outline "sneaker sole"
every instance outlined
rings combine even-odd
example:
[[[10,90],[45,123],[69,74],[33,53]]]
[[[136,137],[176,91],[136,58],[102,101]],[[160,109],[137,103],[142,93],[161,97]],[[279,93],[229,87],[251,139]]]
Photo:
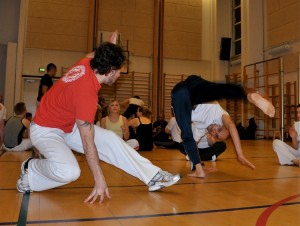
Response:
[[[31,193],[33,191],[31,190],[24,190],[19,188],[19,181],[22,179],[18,179],[16,186],[18,192],[21,193],[25,193],[23,194],[27,193]]]
[[[24,167],[25,163],[34,158],[30,157],[28,158],[24,161],[22,163],[20,169],[21,167],[21,173],[20,177],[17,182],[16,187],[18,191],[18,192],[23,193],[29,193],[33,191],[30,190],[24,190],[20,188],[19,187],[19,181],[21,181],[21,177],[25,174],[26,174],[25,168]]]
[[[163,188],[171,186],[177,183],[181,178],[181,177],[179,174],[175,176],[174,179],[174,180],[168,182],[164,182],[164,184],[160,184],[155,186],[155,185],[148,188],[150,189],[147,189],[151,192],[161,190]]]

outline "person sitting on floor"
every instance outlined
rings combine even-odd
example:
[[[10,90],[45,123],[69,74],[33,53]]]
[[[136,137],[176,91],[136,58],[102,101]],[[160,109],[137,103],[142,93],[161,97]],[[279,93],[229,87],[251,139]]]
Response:
[[[166,127],[165,128],[165,133],[170,134],[172,138],[172,140],[164,141],[154,141],[154,144],[157,146],[169,149],[178,149],[185,153],[182,145],[181,132],[178,126],[175,117],[171,110],[171,117]]]
[[[126,118],[124,116],[120,115],[120,105],[118,101],[116,100],[112,100],[108,106],[108,116],[102,118],[101,121],[101,127],[106,129],[111,130],[117,134],[117,135],[125,140],[127,144],[136,150],[140,149],[139,148],[139,144],[137,140],[135,139],[129,139],[129,133],[128,122]]]
[[[238,132],[241,140],[255,140],[255,135],[257,127],[254,116],[253,117],[249,119],[249,121],[248,125],[245,129],[240,122],[237,126],[237,128]]]
[[[27,112],[25,103],[21,102],[18,102],[14,107],[15,116],[12,117],[7,120],[4,130],[4,142],[3,148],[7,151],[24,151],[28,150],[32,148],[32,144],[30,139],[29,136],[30,121],[29,120],[25,118],[26,112]]]
[[[295,165],[299,167],[300,167],[300,104],[298,104],[296,108],[297,116],[297,120],[299,121],[294,122],[294,125],[289,128],[289,134],[292,140],[291,146],[282,141],[278,139],[273,140],[273,149],[276,153],[278,157],[279,163],[282,165]]]
[[[164,114],[160,113],[162,114],[159,114],[158,118],[153,124],[153,141],[156,142],[168,142],[170,141],[169,136],[169,134],[165,132],[165,129],[168,123],[164,118]]]
[[[137,117],[137,111],[138,107],[143,106],[144,106],[144,104],[143,100],[141,100],[139,96],[133,96],[133,97],[123,101],[122,103],[121,101],[121,106],[127,107],[127,108],[123,114],[127,119],[131,119],[132,118]]]
[[[139,151],[151,151],[153,148],[152,127],[151,116],[151,112],[148,108],[144,107],[138,107],[137,114],[137,118],[131,119],[127,124],[135,130],[135,137],[130,137],[137,139],[139,143]]]

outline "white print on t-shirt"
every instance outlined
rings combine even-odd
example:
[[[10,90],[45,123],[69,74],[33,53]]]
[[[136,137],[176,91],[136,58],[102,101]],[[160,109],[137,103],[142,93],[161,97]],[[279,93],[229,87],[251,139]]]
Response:
[[[83,65],[78,65],[80,66],[76,66],[70,70],[66,73],[62,80],[66,83],[72,82],[78,79],[85,74],[85,66]]]

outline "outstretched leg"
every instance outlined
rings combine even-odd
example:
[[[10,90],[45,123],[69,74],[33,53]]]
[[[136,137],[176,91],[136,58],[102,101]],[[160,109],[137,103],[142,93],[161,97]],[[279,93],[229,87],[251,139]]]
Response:
[[[234,100],[242,99],[247,100],[256,106],[260,109],[267,115],[270,117],[275,117],[275,109],[273,104],[252,89],[243,87],[241,85],[226,83],[217,83],[208,81],[198,76],[192,75],[186,81],[186,82],[190,88],[191,98],[191,102],[192,106],[199,104],[206,103],[214,100],[229,99],[236,99]],[[179,88],[175,86],[174,89]]]

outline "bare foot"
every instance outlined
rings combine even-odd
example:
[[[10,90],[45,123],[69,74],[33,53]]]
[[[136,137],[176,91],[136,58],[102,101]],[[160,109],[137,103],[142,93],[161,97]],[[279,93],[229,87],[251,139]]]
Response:
[[[205,178],[205,173],[204,172],[202,173],[198,173],[195,171],[194,171],[191,173],[186,175],[190,177]]]
[[[267,115],[272,118],[273,117],[275,116],[275,108],[272,103],[267,100],[260,95],[261,94],[254,92],[250,92],[252,93],[248,93],[247,97],[248,101],[256,106],[260,109]]]
[[[186,176],[192,177],[203,178],[205,177],[205,173],[202,167],[201,163],[199,163],[195,165],[196,169],[196,170]]]
[[[298,159],[293,159],[292,161],[296,166],[300,167],[300,160]]]

